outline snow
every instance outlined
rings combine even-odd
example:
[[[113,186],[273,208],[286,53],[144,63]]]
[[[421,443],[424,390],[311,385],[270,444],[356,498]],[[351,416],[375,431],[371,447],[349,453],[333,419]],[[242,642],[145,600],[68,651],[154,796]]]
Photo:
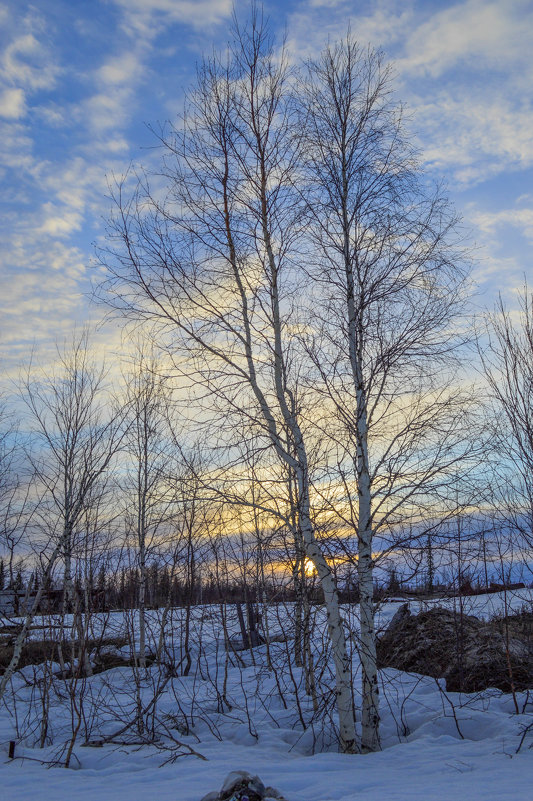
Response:
[[[159,801],[199,801],[210,789],[219,789],[228,771],[234,769],[243,769],[259,775],[264,783],[277,787],[290,801],[419,801],[479,801],[505,801],[512,798],[530,799],[533,782],[533,759],[530,751],[514,755],[514,745],[497,738],[480,742],[460,741],[446,735],[426,736],[416,742],[396,745],[380,753],[363,756],[348,756],[332,753],[318,754],[312,757],[290,756],[272,748],[256,746],[252,748],[224,743],[207,745],[204,750],[208,763],[189,759],[158,768],[158,756],[114,748],[101,755],[94,751],[82,756],[83,766],[78,770],[53,769],[46,771],[36,763],[18,762],[2,766],[0,778],[4,799],[11,801],[21,801],[75,798],[79,801],[142,801],[155,797]]]
[[[277,673],[267,668],[265,646],[251,652],[240,652],[246,666],[240,668],[235,657],[227,672],[227,696],[231,709],[220,703],[225,660],[217,609],[205,607],[194,609],[195,643],[204,643],[198,669],[186,677],[175,676],[163,687],[156,709],[161,747],[122,741],[97,747],[82,746],[88,731],[93,739],[113,732],[132,715],[136,701],[134,674],[129,667],[114,668],[77,683],[76,692],[92,715],[82,724],[70,770],[57,766],[46,770],[46,764],[63,760],[72,728],[69,683],[55,679],[50,688],[50,727],[47,746],[39,748],[41,702],[50,676],[43,668],[27,666],[13,678],[13,691],[0,710],[0,785],[0,797],[9,801],[112,801],[197,801],[210,791],[219,789],[230,771],[245,770],[281,791],[288,801],[496,801],[531,798],[533,778],[533,728],[517,753],[524,728],[533,723],[533,694],[517,693],[518,715],[512,697],[495,690],[469,695],[449,693],[434,679],[389,669],[380,672],[383,752],[366,755],[342,755],[334,752],[332,720],[314,711],[301,686],[301,673],[295,667],[291,678],[285,664],[290,641],[271,644],[271,658]],[[465,612],[487,618],[503,611],[505,604],[512,609],[532,608],[532,590],[465,598]],[[132,626],[133,616],[114,613],[107,619],[93,618],[95,633],[105,625],[107,635]],[[143,704],[149,701],[160,679],[154,666],[139,683]],[[183,620],[181,610],[173,610],[169,647],[178,648]],[[385,627],[399,605],[391,602],[380,609],[379,626]],[[271,609],[270,632],[280,635],[283,617]],[[17,743],[15,761],[7,760],[9,741],[16,738],[17,726],[21,742]],[[327,663],[321,663],[322,640],[317,637],[315,657],[325,669],[324,686],[328,683]],[[303,733],[296,709],[296,688],[308,729]],[[183,755],[172,737],[203,756]],[[151,612],[151,634],[156,641],[158,613]],[[350,626],[356,630],[356,608],[346,610]],[[453,608],[456,598],[432,603]],[[413,613],[428,603],[410,602]],[[238,631],[235,615],[229,621],[230,631]],[[359,678],[355,676],[354,687],[357,698]],[[318,616],[319,632],[324,621]]]

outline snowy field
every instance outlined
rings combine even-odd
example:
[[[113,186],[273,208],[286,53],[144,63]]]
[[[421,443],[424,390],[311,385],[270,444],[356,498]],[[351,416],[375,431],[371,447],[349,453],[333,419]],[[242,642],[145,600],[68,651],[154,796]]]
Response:
[[[518,716],[511,696],[494,689],[471,695],[444,692],[443,682],[390,669],[381,672],[382,752],[368,755],[340,755],[334,751],[334,719],[323,711],[331,706],[323,696],[332,685],[322,637],[314,637],[315,659],[323,708],[314,711],[303,686],[301,670],[290,665],[291,641],[282,637],[292,610],[271,607],[268,615],[272,645],[228,655],[224,645],[218,608],[203,607],[193,610],[193,665],[188,676],[166,674],[153,667],[141,674],[129,667],[118,667],[78,681],[53,678],[59,666],[27,666],[18,672],[0,710],[0,798],[4,801],[165,801],[199,801],[209,791],[218,790],[229,770],[247,770],[278,789],[288,801],[502,801],[533,798],[533,730],[522,737],[527,726],[533,723],[533,693],[518,693]],[[464,598],[465,613],[487,618],[502,612],[505,605],[516,611],[532,608],[533,590],[510,593]],[[135,619],[126,613],[92,618],[92,637],[105,630],[106,637],[136,632]],[[166,643],[167,659],[180,663],[184,610],[172,610]],[[389,602],[379,611],[379,627],[384,629],[399,605]],[[72,741],[73,721],[80,724],[69,769],[60,766]],[[159,612],[150,612],[151,648],[157,646]],[[410,603],[413,613],[432,604],[454,608],[457,598],[439,602]],[[142,707],[143,736],[132,727],[120,732]],[[345,611],[356,642],[356,608]],[[16,759],[8,760],[8,741],[17,739]],[[358,680],[354,647],[354,690],[357,704]],[[49,710],[48,728],[43,734],[42,709]],[[142,744],[150,731],[156,734],[156,745]],[[315,625],[320,634],[324,623],[319,609]],[[237,632],[237,619],[228,619],[229,632]],[[132,646],[124,645],[122,649],[126,657]]]

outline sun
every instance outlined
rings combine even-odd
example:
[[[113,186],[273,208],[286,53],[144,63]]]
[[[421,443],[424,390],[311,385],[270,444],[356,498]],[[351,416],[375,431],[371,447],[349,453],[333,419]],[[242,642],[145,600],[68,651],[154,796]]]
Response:
[[[304,566],[305,577],[311,577],[315,575],[316,575],[316,568],[314,564],[310,559],[306,558]]]

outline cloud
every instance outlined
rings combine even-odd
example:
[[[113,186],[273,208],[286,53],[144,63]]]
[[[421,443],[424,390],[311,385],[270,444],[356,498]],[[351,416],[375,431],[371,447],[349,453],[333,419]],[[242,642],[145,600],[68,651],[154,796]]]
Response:
[[[361,5],[355,6],[353,2],[330,0],[316,0],[310,3],[306,1],[298,4],[287,20],[288,50],[294,60],[318,57],[328,41],[333,42],[345,36],[349,25],[355,39],[363,46],[370,44],[376,48],[384,48],[407,37],[412,27],[413,10],[411,2],[380,1],[370,4],[366,10]]]
[[[26,33],[14,39],[6,49],[1,62],[2,76],[4,80],[17,86],[21,86],[31,91],[42,89],[51,89],[55,84],[60,70],[53,60],[47,48],[40,43],[33,33]]]
[[[33,141],[26,127],[19,122],[14,121],[0,121],[0,165],[4,166],[11,169],[21,171],[29,171],[33,168],[35,161],[32,151],[33,149]]]
[[[128,84],[139,77],[142,72],[142,64],[137,54],[131,51],[127,51],[118,56],[115,56],[96,71],[96,80],[106,85],[113,85]]]
[[[23,89],[6,89],[0,93],[0,116],[9,119],[18,119],[22,117],[26,114],[26,110],[25,95]]]
[[[479,229],[487,234],[495,235],[500,228],[509,226],[519,230],[520,234],[533,243],[533,208],[514,208],[512,209],[506,209],[495,212],[488,212],[474,211],[471,215],[471,220]]]
[[[533,8],[528,0],[508,0],[504,3],[499,0],[489,2],[485,0],[469,0],[463,3],[457,3],[432,15],[428,20],[417,26],[408,38],[405,47],[405,55],[397,61],[400,72],[424,72],[435,78],[461,63],[471,64],[476,71],[487,68],[497,68],[509,62],[524,61],[529,55],[533,17]]]
[[[482,0],[466,0],[433,14],[414,28],[399,50],[396,66],[409,107],[413,110],[425,161],[463,186],[471,185],[508,170],[524,169],[533,164],[533,111],[531,89],[533,82],[533,63],[531,59],[531,31],[533,27],[533,6],[523,0],[509,0],[505,3]]]
[[[122,52],[115,54],[95,70],[90,77],[91,85],[98,90],[80,104],[76,112],[78,120],[87,120],[98,137],[104,136],[110,140],[110,131],[115,131],[114,142],[124,141],[123,130],[135,112],[137,106],[135,94],[139,86],[146,81],[147,65],[151,46],[137,40],[134,44],[127,42]]]
[[[95,94],[79,107],[77,115],[79,119],[84,118],[88,121],[92,129],[100,134],[108,131],[111,129],[122,127],[126,121],[128,113],[130,92],[128,90],[124,91],[118,91]]]
[[[147,40],[153,39],[161,29],[171,24],[186,24],[197,30],[203,30],[207,27],[216,25],[230,17],[233,5],[232,0],[115,0],[115,4],[120,8],[124,15],[122,23],[124,29],[131,35],[133,34]]]
[[[415,111],[413,128],[417,133],[424,160],[430,167],[450,176],[461,186],[468,186],[507,170],[525,169],[533,165],[533,139],[531,135],[533,124],[533,112],[526,104],[512,98],[504,91],[496,91],[487,95],[485,91],[466,87],[436,91],[433,97],[412,95],[409,104]]]
[[[48,104],[35,106],[32,110],[35,115],[41,119],[44,123],[52,128],[58,129],[67,127],[71,125],[71,115],[67,114],[67,109],[56,103],[50,103]]]
[[[37,233],[42,234],[47,234],[54,237],[63,238],[81,229],[83,218],[80,212],[67,207],[60,208],[56,205],[52,203],[46,203],[42,208],[45,218],[41,226],[37,229]]]
[[[86,254],[78,247],[34,229],[27,219],[8,242],[2,241],[4,256],[0,280],[0,313],[3,323],[0,333],[0,364],[3,378],[16,380],[35,349],[35,361],[47,369],[56,359],[56,343],[70,340],[74,326],[94,326],[101,321],[101,309],[89,305],[87,297],[91,290]],[[92,340],[97,356],[115,353],[114,363],[118,365],[116,354],[120,349],[121,333],[117,325],[100,325]]]
[[[91,288],[87,254],[79,247],[64,240],[51,230],[41,231],[37,225],[37,217],[25,217],[18,226],[12,226],[12,233],[2,237],[3,264],[0,274],[0,315],[3,321],[0,337],[0,362],[3,376],[16,379],[21,368],[28,360],[35,346],[37,361],[45,366],[53,363],[55,356],[55,343],[70,338],[74,325],[94,324],[101,319],[101,310],[87,303]],[[120,334],[116,326],[107,325],[94,337],[100,349],[119,350]],[[52,228],[57,209],[51,203],[39,212],[44,227]],[[15,222],[13,214],[9,222]]]
[[[530,267],[527,255],[530,249],[530,242],[533,242],[533,208],[529,197],[529,206],[521,207],[518,203],[514,208],[487,209],[482,207],[480,203],[486,203],[486,197],[482,194],[479,201],[468,203],[464,209],[465,223],[470,229],[476,240],[475,259],[473,278],[477,286],[480,299],[485,301],[486,305],[492,306],[497,294],[501,294],[512,308],[516,302],[516,291],[524,284],[524,274]]]
[[[531,32],[533,28],[533,4],[528,0],[467,0],[441,7],[416,0],[378,0],[356,4],[315,0],[311,4],[302,2],[288,18],[289,46],[295,57],[316,57],[328,39],[334,41],[345,35],[349,22],[354,37],[361,43],[384,49],[393,62],[398,94],[413,117],[412,132],[417,136],[422,157],[427,165],[461,187],[470,186],[507,170],[519,170],[533,165],[533,97],[533,62],[531,58]]]
[[[0,7],[0,19],[4,24],[2,31],[4,43],[3,52],[0,58],[0,117],[4,119],[0,127],[0,164],[10,169],[30,173],[36,169],[36,161],[33,152],[33,144],[32,133],[28,125],[22,124],[32,111],[32,102],[35,95],[42,90],[50,90],[55,86],[61,71],[57,64],[54,52],[41,39],[46,40],[46,32],[43,20],[32,7],[17,14],[12,9],[8,15],[4,15],[5,7]]]
[[[115,53],[88,76],[91,87],[97,89],[73,111],[79,122],[87,119],[95,135],[109,137],[109,132],[122,130],[129,120],[136,107],[135,98],[135,91],[146,78],[147,67],[146,63],[151,48],[144,41],[126,41],[121,52]],[[113,141],[125,140],[117,135]]]
[[[190,50],[216,37],[203,32],[229,20],[233,0],[113,0],[100,3],[101,19],[85,3],[76,8],[73,29],[86,45],[77,66],[68,72],[60,64],[68,31],[54,25],[60,5],[49,3],[54,12],[39,20],[37,11],[19,11],[4,17],[7,42],[0,57],[0,172],[11,193],[2,199],[19,204],[11,216],[4,216],[4,276],[0,290],[0,308],[10,316],[9,340],[13,342],[17,331],[22,339],[62,335],[76,318],[86,314],[87,264],[92,240],[101,232],[101,218],[107,211],[105,173],[122,173],[129,159],[136,120],[166,113],[163,102],[173,102],[167,113],[175,113],[179,74],[190,80],[189,66],[179,50]],[[409,0],[305,0],[291,4],[291,14],[272,12],[272,23],[282,29],[286,21],[289,44],[295,55],[316,56],[327,42],[345,34],[348,20],[358,41],[384,47],[396,61],[399,95],[413,112],[425,163],[463,188],[510,169],[517,171],[533,164],[531,85],[533,81],[529,39],[533,12],[530,0],[466,0],[453,5]],[[520,279],[519,258],[498,258],[495,245],[509,230],[531,239],[532,221],[531,200],[525,200],[521,209],[470,215],[482,239],[483,261],[477,275],[488,282],[504,274]],[[250,5],[239,2],[236,9],[245,16]],[[144,151],[143,162],[158,157],[151,151]],[[109,20],[114,28],[101,33]]]
[[[533,62],[531,58],[531,32],[533,28],[533,6],[529,0],[470,0],[441,5],[414,0],[379,0],[354,4],[316,1],[298,5],[288,22],[289,46],[297,57],[316,57],[328,39],[332,42],[345,35],[349,21],[354,37],[361,43],[384,48],[394,67],[396,96],[406,104],[408,126],[430,176],[443,177],[456,190],[467,190],[482,198],[482,182],[490,179],[494,182],[511,172],[516,173],[517,195],[524,193],[519,172],[533,167]],[[481,298],[490,305],[497,290],[513,295],[514,288],[521,285],[527,257],[523,247],[533,239],[533,216],[531,198],[523,197],[521,207],[498,209],[498,198],[491,198],[496,208],[487,213],[475,205],[466,209],[466,224],[474,228],[478,243],[473,277],[480,287]]]
[[[2,35],[4,43],[0,57],[0,172],[10,185],[21,187],[20,192],[11,192],[5,215],[0,233],[3,258],[0,279],[0,312],[5,322],[1,332],[2,367],[16,371],[36,341],[43,343],[43,359],[53,352],[53,342],[67,335],[74,322],[101,318],[101,309],[88,306],[91,283],[87,266],[92,248],[90,242],[101,225],[102,214],[106,215],[106,172],[121,174],[129,148],[128,125],[139,110],[140,88],[152,78],[153,59],[162,59],[160,51],[155,49],[155,37],[177,22],[200,32],[231,14],[232,0],[206,0],[183,2],[176,0],[120,0],[114,5],[120,14],[111,37],[105,38],[97,24],[88,26],[90,37],[80,35],[83,19],[90,20],[81,7],[74,23],[75,35],[88,44],[80,54],[83,71],[75,67],[66,72],[58,62],[67,51],[64,38],[68,31],[53,25],[58,6],[43,15],[31,7],[11,9]],[[106,343],[116,342],[116,332],[101,334]],[[113,19],[107,3],[101,3],[107,20]],[[57,145],[49,146],[51,130]]]
[[[55,336],[56,332],[71,326],[74,313],[79,310],[81,298],[80,281],[85,271],[82,254],[77,248],[69,247],[58,241],[45,240],[45,247],[39,247],[36,241],[22,243],[18,237],[12,244],[8,263],[4,265],[0,282],[0,313],[5,321],[2,334],[3,346],[21,341],[21,347],[34,338]]]
[[[346,0],[309,0],[308,5],[312,8],[327,8],[329,9],[341,7],[346,8]]]

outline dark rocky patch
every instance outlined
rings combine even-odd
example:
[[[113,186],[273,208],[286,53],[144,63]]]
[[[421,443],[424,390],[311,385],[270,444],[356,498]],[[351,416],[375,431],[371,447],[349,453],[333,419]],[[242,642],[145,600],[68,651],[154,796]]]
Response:
[[[101,640],[88,640],[85,645],[87,651],[92,657],[94,674],[111,668],[131,664],[131,659],[126,659],[120,655],[120,648],[127,644],[127,639],[119,637],[114,637]],[[18,669],[31,665],[37,665],[47,661],[59,662],[58,641],[52,638],[43,640],[29,639],[24,643],[18,665]],[[17,631],[8,639],[0,644],[0,676],[4,673],[12,658]],[[64,659],[68,662],[72,648],[72,641],[65,639],[60,643]],[[77,640],[74,644],[76,651],[80,650]]]
[[[447,691],[476,692],[492,687],[508,692],[533,688],[533,613],[525,613],[484,622],[473,616],[461,614],[438,607],[412,616],[406,604],[398,610],[389,627],[377,641],[378,667],[388,667],[445,679]]]
[[[200,801],[286,801],[278,790],[271,787],[266,787],[258,776],[254,776],[245,771],[237,770],[239,771],[233,771],[227,775],[219,792],[213,791],[204,796]]]

